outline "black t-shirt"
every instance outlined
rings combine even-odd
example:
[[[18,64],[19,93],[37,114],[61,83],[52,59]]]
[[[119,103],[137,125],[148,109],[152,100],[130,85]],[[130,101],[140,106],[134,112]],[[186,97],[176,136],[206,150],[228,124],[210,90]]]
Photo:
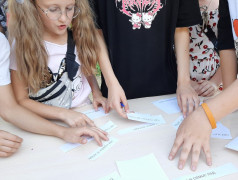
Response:
[[[220,0],[219,3],[219,13],[220,17],[218,25],[218,46],[219,50],[233,49],[234,47],[234,41],[232,31],[232,27],[231,20],[228,3],[227,0]],[[235,3],[233,5],[235,6],[237,2],[233,2]]]
[[[119,0],[91,0],[96,14],[98,27],[103,30],[104,37],[108,48],[109,56],[114,72],[126,94],[128,99],[160,95],[174,93],[176,92],[177,76],[177,70],[175,56],[173,47],[174,41],[174,33],[176,27],[185,27],[201,23],[201,17],[198,2],[198,0]],[[102,92],[104,96],[107,96],[107,88],[103,79],[102,86]]]

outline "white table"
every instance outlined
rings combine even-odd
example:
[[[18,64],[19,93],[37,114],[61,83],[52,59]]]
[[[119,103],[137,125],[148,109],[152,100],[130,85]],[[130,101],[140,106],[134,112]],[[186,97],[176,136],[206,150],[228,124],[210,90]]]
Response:
[[[11,157],[0,159],[0,179],[3,180],[15,179],[20,180],[59,180],[63,179],[72,180],[76,179],[85,180],[94,180],[105,176],[117,170],[115,161],[120,160],[127,160],[140,157],[152,153],[154,153],[158,161],[169,178],[170,179],[194,173],[190,169],[190,159],[187,163],[183,171],[177,169],[178,155],[174,161],[168,161],[168,155],[174,141],[176,131],[172,124],[181,114],[168,115],[155,107],[151,102],[162,99],[173,97],[175,95],[169,95],[165,96],[153,97],[139,99],[129,100],[130,109],[137,112],[155,114],[153,115],[162,114],[166,121],[166,124],[141,131],[135,132],[121,136],[117,134],[118,130],[138,125],[142,123],[128,120],[119,117],[116,112],[112,111],[108,116],[94,120],[99,127],[111,120],[119,127],[109,134],[119,140],[111,149],[95,161],[90,161],[87,157],[98,148],[96,142],[92,141],[85,145],[74,149],[66,153],[62,152],[59,147],[65,143],[65,142],[58,138],[39,135],[26,132],[12,125],[0,120],[0,128],[22,137],[24,141],[19,151]],[[224,147],[231,140],[211,139],[211,148],[213,160],[213,167],[207,167],[203,153],[199,163],[197,172],[201,172],[213,168],[232,162],[238,168],[238,152],[230,150]],[[232,138],[238,137],[238,111],[229,115],[221,121],[225,126],[231,129]],[[238,174],[233,174],[219,179],[238,180]],[[92,105],[79,109],[82,111],[92,109]]]

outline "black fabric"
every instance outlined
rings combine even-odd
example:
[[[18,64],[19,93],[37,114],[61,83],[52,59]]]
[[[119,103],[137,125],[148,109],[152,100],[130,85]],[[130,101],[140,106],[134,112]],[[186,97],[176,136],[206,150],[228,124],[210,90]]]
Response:
[[[234,41],[232,31],[232,27],[231,20],[230,16],[228,3],[227,0],[220,0],[219,3],[219,13],[220,17],[218,25],[218,49],[221,50],[231,49],[235,48],[234,45]]]
[[[197,0],[118,0],[91,0],[96,15],[96,19],[98,28],[102,29],[106,43],[108,47],[109,56],[114,72],[126,94],[128,99],[175,93],[177,84],[177,69],[175,55],[173,47],[174,41],[174,33],[176,27],[185,27],[201,23],[201,18],[199,6]],[[107,96],[107,87],[103,78],[102,85],[102,92],[104,96]],[[138,18],[144,18],[139,23],[135,23],[134,19],[132,19],[132,15]],[[152,22],[148,18],[154,18]]]
[[[75,76],[79,68],[79,64],[75,61],[76,57],[75,52],[74,54],[75,48],[75,43],[73,37],[72,31],[68,30],[68,41],[67,45],[66,62],[66,72],[68,72],[68,76],[71,81],[73,81],[73,79]]]
[[[207,31],[205,31],[205,33],[209,40],[213,43],[214,47],[214,49],[219,55],[218,46],[218,40],[215,34],[215,33],[210,26],[208,26],[206,27]]]

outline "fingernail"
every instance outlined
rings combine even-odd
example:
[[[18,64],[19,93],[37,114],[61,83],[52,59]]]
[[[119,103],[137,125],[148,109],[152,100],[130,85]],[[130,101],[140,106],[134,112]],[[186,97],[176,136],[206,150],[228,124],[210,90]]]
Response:
[[[173,160],[171,159],[173,158],[170,154],[169,159],[169,160]]]
[[[208,162],[208,166],[212,166],[212,162]]]
[[[192,166],[192,171],[195,171],[196,169],[196,167],[194,166]]]
[[[83,139],[83,143],[86,143],[88,141],[85,139]]]
[[[183,165],[181,164],[179,164],[179,169],[182,170],[183,169]]]

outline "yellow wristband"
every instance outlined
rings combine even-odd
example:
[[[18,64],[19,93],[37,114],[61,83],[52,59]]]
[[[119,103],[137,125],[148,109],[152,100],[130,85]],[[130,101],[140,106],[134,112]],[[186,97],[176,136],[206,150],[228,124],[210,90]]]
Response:
[[[203,110],[205,111],[206,115],[210,122],[212,129],[215,129],[216,127],[216,122],[213,115],[208,106],[206,103],[203,103],[202,106]]]

